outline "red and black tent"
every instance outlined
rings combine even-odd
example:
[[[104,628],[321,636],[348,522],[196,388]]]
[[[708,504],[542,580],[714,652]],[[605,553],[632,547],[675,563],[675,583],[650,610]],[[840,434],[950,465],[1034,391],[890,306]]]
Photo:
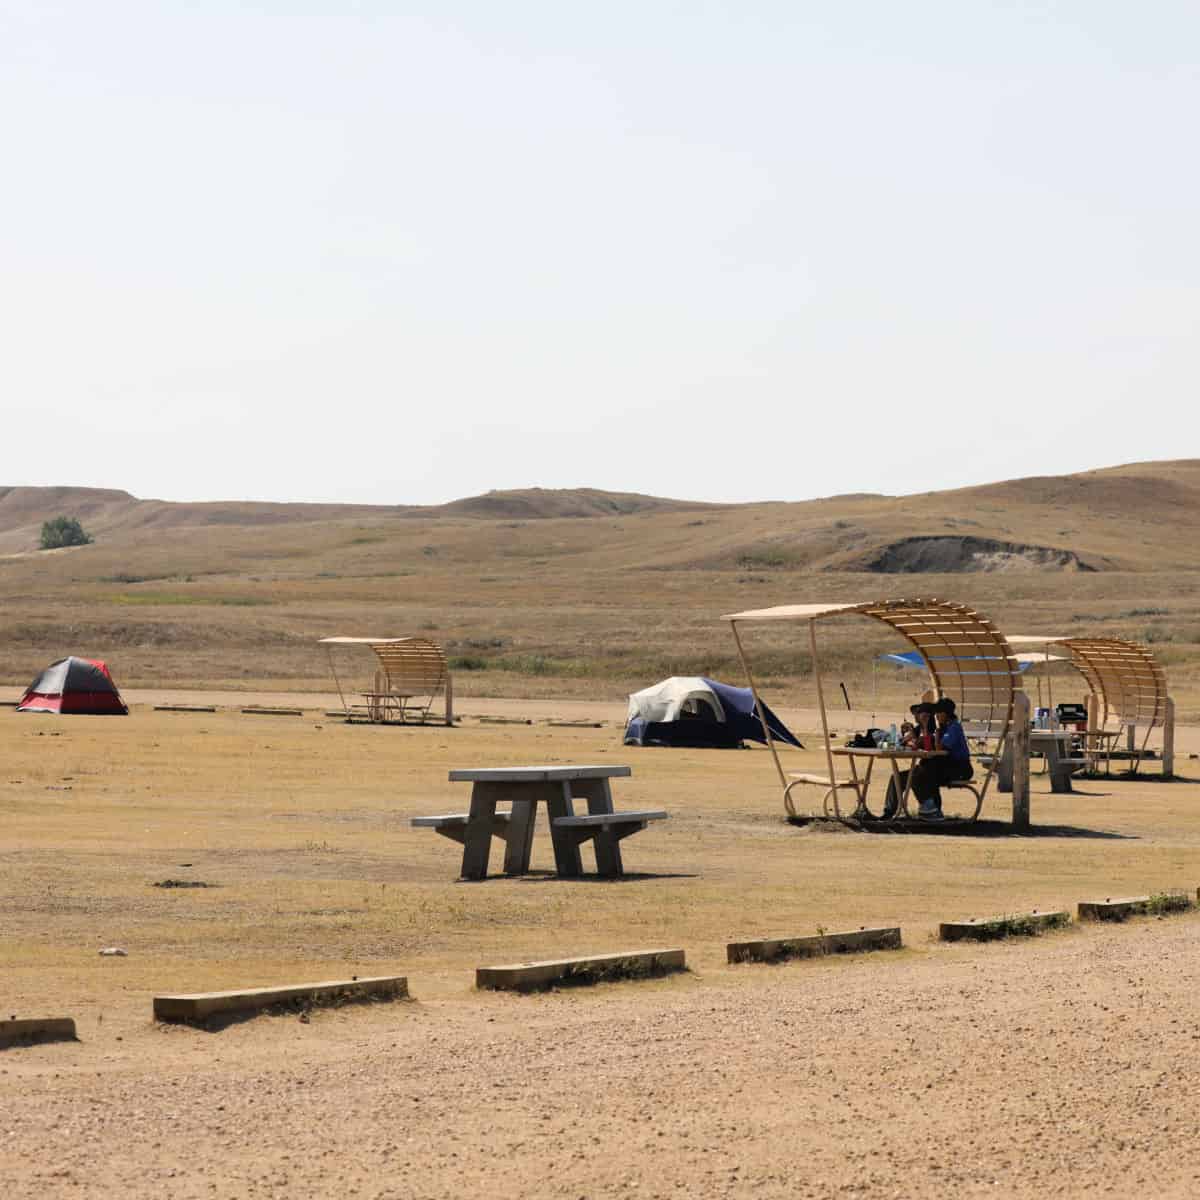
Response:
[[[16,711],[26,711],[77,714],[128,715],[128,710],[104,662],[71,656],[53,663],[37,676],[21,698]]]

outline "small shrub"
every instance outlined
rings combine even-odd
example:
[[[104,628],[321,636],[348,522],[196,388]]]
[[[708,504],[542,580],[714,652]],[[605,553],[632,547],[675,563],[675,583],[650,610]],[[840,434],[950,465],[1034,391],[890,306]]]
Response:
[[[464,656],[456,656],[449,658],[448,665],[451,670],[472,671],[480,671],[488,669],[490,664],[488,660],[482,657],[466,655]]]
[[[119,572],[113,575],[100,577],[99,582],[122,584],[135,584],[163,580],[171,577],[162,575],[138,575],[123,572]]]
[[[1020,915],[1005,915],[979,925],[976,940],[996,940],[1012,937],[1022,936],[1027,937],[1038,936],[1048,930],[1062,928],[1069,924],[1069,917],[1064,913],[1057,913],[1049,920],[1039,921],[1030,916]]]
[[[737,559],[737,565],[744,569],[777,569],[790,567],[795,565],[795,558],[776,550],[770,550],[744,554]]]
[[[1152,915],[1162,915],[1179,912],[1186,911],[1193,907],[1192,899],[1186,892],[1178,891],[1156,893],[1150,896],[1144,907],[1146,913]]]
[[[561,664],[552,659],[540,654],[516,655],[501,659],[495,660],[495,665],[499,668],[523,675],[539,676],[568,673],[565,664]]]
[[[62,515],[43,523],[40,538],[40,549],[47,550],[90,544],[94,539],[85,531],[77,518]]]

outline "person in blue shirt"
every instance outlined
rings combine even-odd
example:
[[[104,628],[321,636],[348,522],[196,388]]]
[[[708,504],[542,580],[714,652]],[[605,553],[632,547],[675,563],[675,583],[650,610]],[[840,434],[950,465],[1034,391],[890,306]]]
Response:
[[[969,747],[962,727],[956,716],[956,703],[947,696],[935,702],[935,748],[945,752],[944,756],[921,760],[913,770],[912,789],[919,802],[918,817],[928,820],[943,820],[940,790],[941,785],[954,781],[967,781],[973,776]]]

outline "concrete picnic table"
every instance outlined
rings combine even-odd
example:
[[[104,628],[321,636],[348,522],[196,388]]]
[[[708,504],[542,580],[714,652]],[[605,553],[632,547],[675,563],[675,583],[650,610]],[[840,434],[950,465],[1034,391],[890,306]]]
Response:
[[[1071,777],[1079,762],[1071,756],[1071,739],[1075,736],[1074,731],[1064,728],[1047,730],[1033,729],[1029,731],[1030,749],[1042,752],[1045,757],[1052,793],[1073,793]],[[1000,793],[1013,791],[1012,737],[1006,740],[997,775],[997,786]]]
[[[567,830],[555,824],[555,818],[574,817],[573,800],[586,800],[589,816],[614,813],[609,779],[632,776],[629,765],[546,765],[450,770],[449,781],[472,782],[472,794],[465,833],[461,877],[477,881],[486,877],[498,802],[511,803],[505,855],[505,874],[528,873],[538,803],[547,805],[557,873],[565,877],[578,877],[582,872],[579,841]],[[597,870],[604,875],[622,874],[621,854],[615,842],[604,848],[597,839]]]

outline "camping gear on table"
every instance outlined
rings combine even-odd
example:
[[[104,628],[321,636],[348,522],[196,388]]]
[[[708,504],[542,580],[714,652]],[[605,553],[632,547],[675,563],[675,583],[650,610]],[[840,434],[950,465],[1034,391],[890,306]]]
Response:
[[[738,748],[745,739],[767,743],[752,691],[702,677],[671,677],[657,684],[630,695],[624,741],[625,745],[653,745],[707,748]],[[761,710],[773,739],[800,748],[801,744],[764,702]]]
[[[16,712],[43,712],[63,714],[128,715],[128,710],[104,662],[71,656],[52,663],[33,680],[17,705]]]

